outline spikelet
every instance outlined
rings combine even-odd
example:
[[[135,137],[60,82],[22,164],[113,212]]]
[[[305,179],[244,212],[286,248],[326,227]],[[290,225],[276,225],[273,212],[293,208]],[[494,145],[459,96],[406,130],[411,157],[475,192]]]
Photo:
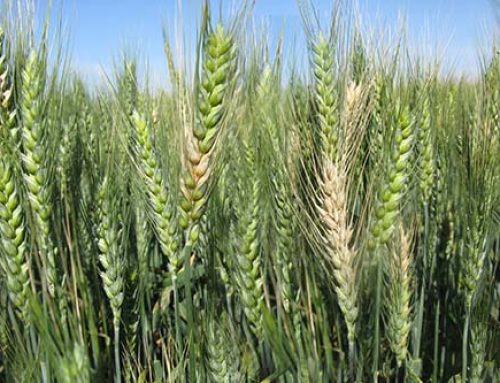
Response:
[[[61,359],[58,364],[58,370],[57,381],[62,383],[85,382],[91,381],[91,372],[90,361],[86,349],[82,345],[75,342],[72,351],[62,355]]]
[[[429,97],[426,95],[424,96],[417,140],[418,140],[419,158],[419,185],[421,194],[422,202],[427,204],[431,196],[432,186],[434,180],[435,168],[433,155],[432,132],[431,128],[430,105]]]
[[[240,297],[245,314],[256,336],[259,337],[262,333],[262,326],[263,288],[262,261],[260,251],[259,235],[260,201],[261,186],[260,182],[256,177],[255,170],[252,170],[251,185],[248,205],[243,210],[240,218],[240,231],[239,248],[236,256],[237,278]],[[246,153],[247,161],[251,170],[255,165],[255,154],[253,148],[246,146]]]
[[[74,145],[73,147],[75,135],[74,131],[76,123],[72,118],[68,121],[63,122],[62,126],[63,130],[62,134],[61,143],[59,147],[57,172],[59,176],[61,195],[64,196],[67,194],[69,187],[70,183],[71,169],[71,162],[73,153]]]
[[[207,365],[210,378],[210,382],[219,383],[228,383],[242,381],[242,377],[239,371],[239,355],[238,345],[231,336],[228,317],[224,312],[219,319],[212,318],[207,325],[208,329],[207,340]]]
[[[167,259],[169,263],[171,271],[175,274],[178,270],[180,266],[177,251],[178,246],[177,235],[173,210],[170,198],[167,192],[167,186],[154,149],[152,137],[152,127],[150,123],[144,115],[135,110],[131,118],[133,131],[131,135],[132,139],[132,148],[139,177],[146,188],[141,188],[146,194],[148,205],[149,216],[152,221],[155,232],[161,247],[161,251]]]
[[[372,104],[374,109],[371,114],[371,119],[369,127],[369,137],[370,145],[369,149],[371,162],[373,166],[380,166],[385,151],[386,143],[386,134],[389,130],[385,123],[385,113],[384,106],[387,102],[387,85],[383,75],[381,74],[376,76],[373,94],[374,99]]]
[[[0,137],[3,139],[11,140],[16,146],[18,141],[18,136],[16,126],[16,118],[17,112],[13,100],[13,88],[12,75],[10,67],[7,46],[5,39],[5,34],[2,28],[0,26]]]
[[[387,268],[387,294],[385,302],[387,321],[387,336],[392,351],[396,357],[397,365],[401,366],[406,359],[408,348],[408,340],[411,327],[411,308],[410,304],[412,287],[411,284],[411,244],[409,239],[402,226],[400,226],[400,249],[392,249]]]
[[[331,160],[335,160],[337,156],[339,139],[336,95],[334,83],[334,63],[333,50],[329,42],[325,37],[321,33],[313,46],[313,61],[315,81],[315,97],[319,123],[320,127],[321,144],[323,153]]]
[[[484,363],[486,358],[486,350],[488,335],[488,329],[486,323],[484,323],[484,319],[478,317],[476,321],[473,321],[471,332],[471,338],[470,347],[471,351],[470,376],[471,383],[476,383],[483,382]]]
[[[472,305],[472,301],[482,275],[486,259],[487,251],[486,245],[487,243],[487,239],[481,236],[482,229],[480,221],[481,219],[478,214],[473,221],[471,226],[466,228],[465,237],[466,235],[466,241],[464,241],[464,253],[460,256],[461,266],[461,272],[459,276],[459,285],[464,293],[466,306],[468,310]]]
[[[25,235],[25,228],[22,208],[12,172],[12,170],[3,153],[0,152],[0,251],[2,257],[0,264],[3,266],[6,277],[6,285],[9,297],[18,311],[18,314],[27,326],[29,323],[29,294],[30,290],[29,273],[29,265],[26,248]]]
[[[275,191],[276,206],[277,254],[278,271],[280,278],[280,284],[284,308],[287,313],[291,313],[291,304],[294,298],[293,274],[293,243],[294,239],[293,235],[294,221],[294,217],[289,195],[283,184],[274,177],[273,182]]]
[[[136,107],[137,102],[138,98],[136,67],[135,62],[127,60],[124,65],[124,71],[120,79],[120,85],[121,89],[120,94],[124,96],[122,102],[127,116],[131,116]]]
[[[274,156],[276,157],[275,163],[271,168],[271,191],[274,196],[274,208],[271,213],[275,214],[276,246],[275,255],[277,267],[276,272],[278,276],[282,299],[285,312],[290,313],[294,296],[293,275],[293,262],[292,255],[294,251],[294,235],[295,219],[292,206],[292,195],[290,187],[292,181],[288,170],[283,147],[280,132],[281,127],[276,120],[272,118],[275,106],[273,103],[276,99],[272,97],[275,84],[270,66],[266,65],[262,72],[261,79],[257,87],[258,105],[258,118],[257,123],[265,127],[271,141]]]
[[[109,300],[113,315],[113,322],[115,329],[120,327],[122,305],[124,298],[124,284],[123,280],[124,272],[124,264],[123,255],[120,247],[123,228],[119,218],[113,215],[117,211],[116,200],[108,187],[108,180],[106,177],[101,184],[98,193],[98,236],[99,258],[102,268],[101,276],[105,293]]]
[[[385,182],[376,197],[375,214],[373,222],[370,230],[371,236],[368,245],[370,250],[373,251],[379,246],[387,243],[393,233],[399,212],[401,201],[407,184],[409,173],[408,167],[413,147],[414,131],[414,125],[407,108],[405,108],[400,112],[397,124],[395,138],[395,143],[389,166],[388,172],[385,178]]]
[[[39,59],[36,51],[31,51],[22,74],[22,99],[21,108],[22,130],[22,143],[23,151],[22,158],[24,179],[30,204],[36,227],[35,236],[44,264],[44,271],[49,293],[54,298],[60,283],[56,267],[54,246],[51,237],[50,217],[52,210],[52,205],[50,195],[50,182],[48,178],[47,159],[47,149],[44,141],[46,133],[46,123],[43,119],[42,113],[43,91],[43,79]]]

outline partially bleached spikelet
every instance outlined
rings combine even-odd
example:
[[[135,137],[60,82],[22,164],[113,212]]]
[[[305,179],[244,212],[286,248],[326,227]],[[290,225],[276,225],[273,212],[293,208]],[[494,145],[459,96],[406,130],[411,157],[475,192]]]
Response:
[[[342,139],[339,159],[343,157],[356,161],[357,157],[357,153],[362,143],[366,130],[366,125],[369,120],[370,115],[366,112],[370,105],[368,101],[368,96],[372,86],[368,83],[361,82],[357,84],[351,80],[346,87],[342,115]],[[362,163],[358,166],[354,166],[355,177],[360,177],[362,170]]]
[[[149,215],[152,220],[156,235],[160,244],[162,252],[167,259],[173,272],[177,271],[180,265],[177,253],[178,246],[174,216],[170,198],[167,192],[167,186],[154,149],[152,137],[152,127],[144,115],[135,110],[131,118],[133,130],[132,136],[134,141],[132,145],[139,176],[145,186],[144,190],[147,196]]]
[[[350,224],[347,201],[347,177],[345,169],[326,158],[323,164],[323,175],[319,181],[321,190],[321,202],[317,205],[324,227],[323,239],[329,261],[333,267],[335,280],[335,289],[339,301],[339,305],[344,316],[348,331],[348,340],[351,348],[354,344],[356,329],[356,323],[358,315],[357,278],[355,264],[356,253],[351,243],[353,234],[353,230]]]
[[[345,95],[345,109],[349,111],[350,110],[358,110],[357,106],[359,102],[362,98],[363,92],[363,86],[360,82],[358,85],[355,81],[350,81],[347,87]]]
[[[387,243],[391,236],[394,230],[397,218],[399,214],[400,204],[408,181],[409,171],[409,160],[413,149],[414,131],[414,125],[407,108],[400,111],[395,134],[395,142],[392,154],[390,158],[388,172],[385,176],[384,182],[376,196],[376,202],[373,222],[370,229],[371,235],[368,245],[370,250],[373,251],[379,246]]]
[[[225,113],[224,102],[234,75],[236,52],[232,35],[224,30],[221,24],[217,24],[215,30],[208,34],[203,60],[203,68],[198,105],[198,113],[197,120],[193,129],[187,132],[186,152],[187,158],[186,164],[187,170],[182,180],[181,190],[183,195],[180,212],[180,224],[186,231],[186,240],[191,243],[195,243],[198,239],[200,231],[199,222],[206,208],[208,197],[208,190],[213,168],[213,152],[221,130],[222,121]]]
[[[12,301],[23,321],[28,325],[29,319],[29,264],[26,251],[25,232],[23,213],[17,189],[10,165],[4,155],[0,152],[0,254],[2,254],[1,264],[3,267],[6,278],[6,285],[10,300]]]
[[[345,99],[344,112],[346,117],[345,136],[348,137],[352,137],[355,133],[354,131],[360,122],[362,118],[365,111],[362,108],[365,101],[364,94],[363,84],[357,84],[353,82],[350,82],[347,87],[345,95]]]
[[[317,40],[313,45],[313,62],[315,81],[315,97],[319,123],[322,149],[328,158],[334,161],[337,155],[339,136],[338,130],[337,105],[334,81],[334,60],[333,49],[329,41],[325,38],[323,34],[320,34]]]
[[[41,67],[37,53],[33,50],[27,60],[26,65],[22,73],[22,100],[21,107],[22,129],[22,145],[23,149],[22,158],[24,172],[23,172],[28,198],[34,218],[36,228],[35,235],[44,264],[44,271],[50,295],[54,297],[59,284],[59,280],[56,268],[55,251],[51,236],[50,219],[52,208],[50,193],[50,183],[48,177],[47,160],[47,149],[44,143],[46,132],[46,126],[42,116],[43,82]]]
[[[409,333],[411,328],[411,293],[412,289],[411,282],[411,244],[410,240],[402,227],[400,227],[400,248],[392,250],[387,267],[387,295],[385,302],[387,317],[387,335],[391,349],[395,356],[399,367],[406,359],[407,354]]]

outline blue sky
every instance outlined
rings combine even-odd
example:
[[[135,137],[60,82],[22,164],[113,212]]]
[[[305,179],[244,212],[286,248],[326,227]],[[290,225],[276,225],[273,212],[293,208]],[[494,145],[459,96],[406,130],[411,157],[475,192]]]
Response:
[[[104,67],[107,71],[114,59],[124,50],[139,51],[142,59],[147,60],[152,77],[159,82],[167,81],[163,48],[162,26],[172,33],[179,21],[177,6],[179,0],[64,0],[63,7],[64,21],[70,30],[71,52],[73,65],[83,76],[95,80]],[[408,34],[413,39],[421,40],[436,46],[439,40],[439,47],[447,49],[440,51],[448,62],[453,62],[458,72],[469,74],[476,74],[478,46],[486,41],[495,25],[495,14],[490,0],[359,0],[363,25],[375,24],[397,27],[399,15],[406,15],[408,22]],[[256,0],[254,18],[268,25],[270,34],[276,36],[284,26],[286,40],[290,42],[294,39],[299,46],[303,43],[302,23],[296,0]],[[184,9],[183,13],[184,31],[194,31],[201,0],[180,0]],[[322,15],[327,15],[332,6],[332,0],[312,0]],[[231,4],[239,4],[237,0],[233,0]],[[54,0],[56,7],[61,1]],[[39,5],[46,1],[40,0]],[[226,4],[232,1],[226,0]]]

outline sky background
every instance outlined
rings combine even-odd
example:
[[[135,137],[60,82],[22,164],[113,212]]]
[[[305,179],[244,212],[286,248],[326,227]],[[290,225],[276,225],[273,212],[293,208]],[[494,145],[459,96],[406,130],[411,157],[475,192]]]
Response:
[[[70,48],[73,66],[83,76],[91,81],[97,81],[123,51],[139,52],[143,62],[147,61],[152,80],[158,85],[167,81],[167,74],[163,44],[163,27],[171,35],[178,29],[179,19],[178,0],[67,0],[62,1],[54,0],[55,9],[62,5],[63,20],[70,33]],[[432,46],[445,59],[447,68],[453,66],[457,72],[473,76],[477,74],[479,66],[478,54],[481,47],[485,48],[497,25],[492,0],[358,0],[362,26],[376,25],[395,29],[403,14],[408,22],[407,34],[416,46],[428,49]],[[293,41],[298,53],[305,45],[301,18],[296,0],[255,0],[254,18],[259,25],[268,25],[269,34],[275,38],[283,29],[286,41],[291,47]],[[183,11],[183,30],[193,38],[199,15],[201,0],[181,0]],[[332,0],[312,0],[322,17],[328,16],[332,6]],[[37,3],[43,8],[47,1],[41,0]],[[232,0],[233,4],[239,4],[238,0]],[[216,0],[213,8],[218,9]]]

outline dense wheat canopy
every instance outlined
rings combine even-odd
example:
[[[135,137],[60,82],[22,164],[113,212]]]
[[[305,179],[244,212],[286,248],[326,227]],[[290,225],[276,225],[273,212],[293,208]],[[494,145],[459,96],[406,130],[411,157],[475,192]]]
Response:
[[[137,53],[129,52],[108,69],[104,84],[90,84],[73,72],[58,23],[48,19],[37,27],[22,2],[4,2],[0,22],[0,382],[500,382],[500,278],[500,57],[495,46],[483,58],[481,75],[469,80],[443,71],[435,57],[414,56],[403,35],[391,42],[383,36],[369,36],[345,2],[337,2],[327,24],[307,0],[299,1],[308,58],[304,69],[291,42],[256,31],[251,2],[236,2],[230,15],[200,3],[201,22],[194,45],[164,33],[167,83],[152,86]]]

